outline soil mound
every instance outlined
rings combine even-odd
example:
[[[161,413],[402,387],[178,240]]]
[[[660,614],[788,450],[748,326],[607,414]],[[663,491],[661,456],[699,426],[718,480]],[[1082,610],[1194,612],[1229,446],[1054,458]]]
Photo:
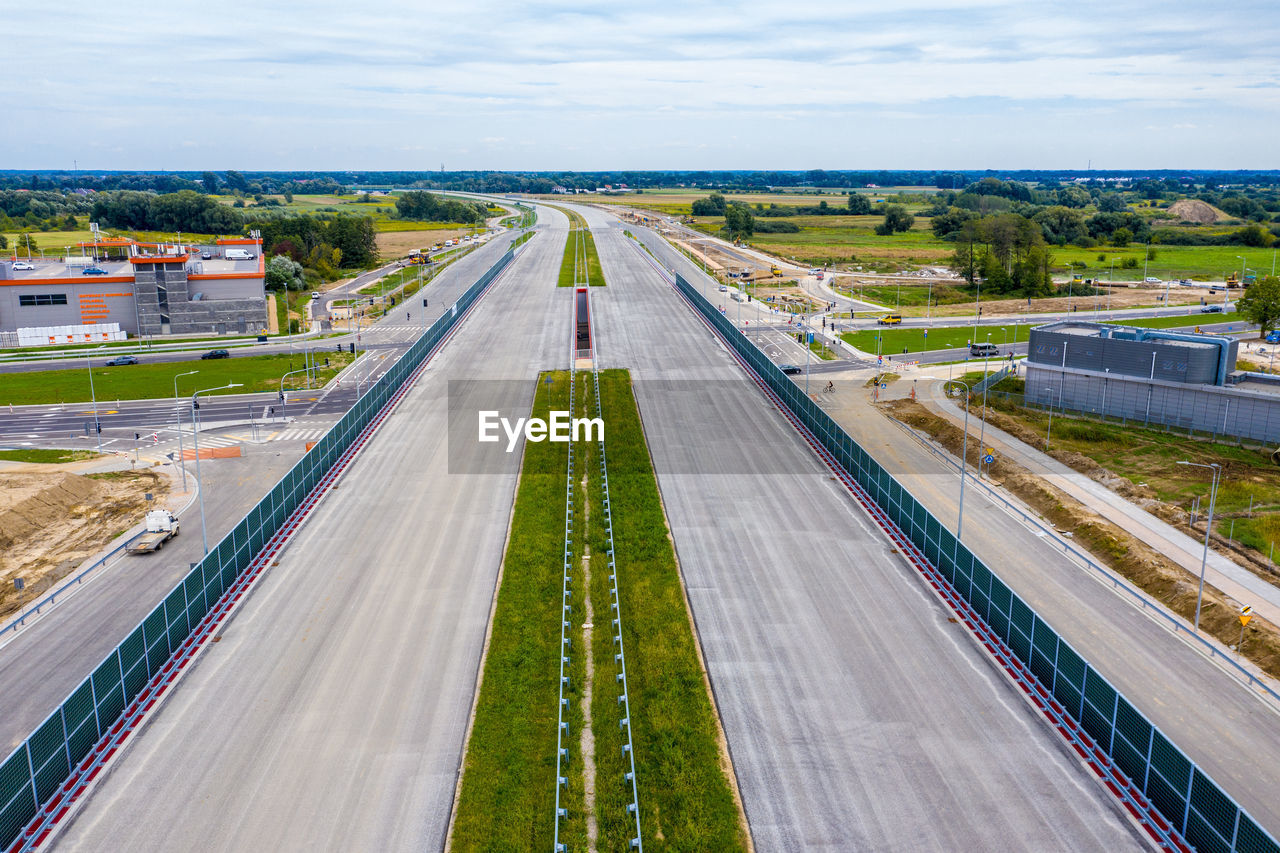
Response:
[[[1170,206],[1169,212],[1183,222],[1199,224],[1213,224],[1220,218],[1218,212],[1210,205],[1205,202],[1194,199],[1182,199]]]

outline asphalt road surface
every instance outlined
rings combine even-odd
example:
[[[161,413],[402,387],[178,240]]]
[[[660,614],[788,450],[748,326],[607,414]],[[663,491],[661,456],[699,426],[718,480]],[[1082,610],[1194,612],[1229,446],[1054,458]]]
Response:
[[[531,406],[537,370],[567,366],[571,292],[554,288],[568,227],[565,216],[544,212],[551,223],[503,275],[324,501],[274,567],[140,735],[56,845],[64,850],[439,850],[443,844],[521,457],[513,452],[493,474],[449,474],[445,387],[449,378],[522,379],[524,412]]]

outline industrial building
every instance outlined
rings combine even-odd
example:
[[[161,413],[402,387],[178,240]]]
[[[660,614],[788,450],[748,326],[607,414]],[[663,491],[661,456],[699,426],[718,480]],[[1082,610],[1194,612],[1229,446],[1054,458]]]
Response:
[[[51,259],[0,258],[0,333],[10,338],[23,329],[23,341],[39,338],[46,343],[70,343],[88,340],[79,327],[116,325],[131,336],[202,334],[259,333],[268,327],[261,242],[255,237],[220,239],[211,245],[141,243],[129,240],[107,240],[77,245],[78,253]]]
[[[1072,321],[1040,326],[1031,330],[1026,370],[1025,400],[1029,404],[1220,436],[1249,439],[1271,444],[1280,442],[1280,377],[1236,370],[1238,341],[1230,337]]]

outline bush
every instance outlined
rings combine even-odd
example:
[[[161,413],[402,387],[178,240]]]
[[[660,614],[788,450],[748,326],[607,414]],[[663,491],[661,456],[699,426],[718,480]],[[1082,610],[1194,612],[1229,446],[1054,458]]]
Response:
[[[781,221],[758,220],[754,224],[754,232],[759,233],[797,233],[802,230],[795,222]]]

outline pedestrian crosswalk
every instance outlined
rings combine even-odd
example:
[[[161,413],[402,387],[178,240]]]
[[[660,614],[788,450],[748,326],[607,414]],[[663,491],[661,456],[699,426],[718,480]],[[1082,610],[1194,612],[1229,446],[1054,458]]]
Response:
[[[271,436],[269,440],[292,441],[313,441],[318,440],[328,431],[328,427],[307,427],[295,427],[281,431]]]

